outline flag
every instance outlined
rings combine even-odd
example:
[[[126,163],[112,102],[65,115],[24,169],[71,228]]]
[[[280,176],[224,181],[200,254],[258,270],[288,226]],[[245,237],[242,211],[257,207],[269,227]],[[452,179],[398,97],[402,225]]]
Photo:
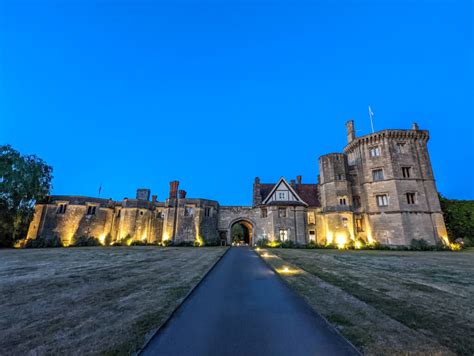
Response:
[[[98,196],[100,197],[101,190],[102,188],[102,184],[100,184],[98,192]]]
[[[368,108],[369,114],[372,120],[374,114],[373,113],[373,112],[369,104]]]

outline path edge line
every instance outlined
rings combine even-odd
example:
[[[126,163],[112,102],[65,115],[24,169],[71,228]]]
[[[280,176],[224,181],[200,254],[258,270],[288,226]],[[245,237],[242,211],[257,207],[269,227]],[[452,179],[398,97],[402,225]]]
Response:
[[[329,322],[327,318],[324,317],[321,313],[316,310],[308,303],[304,297],[295,291],[292,287],[280,274],[273,266],[269,263],[254,249],[251,250],[258,255],[261,260],[270,268],[285,285],[313,311],[317,316],[321,317],[328,326],[332,330],[342,338],[361,356],[364,354],[348,339],[338,330],[336,326]],[[277,256],[272,253],[272,255],[281,260],[289,264],[293,265],[285,260]],[[296,268],[300,269],[306,273],[311,274],[303,269],[299,267],[294,265]]]
[[[228,252],[232,247],[228,247],[224,253],[212,264],[195,286],[191,288],[181,301],[173,310],[170,314],[162,324],[162,325],[155,329],[150,330],[145,336],[145,340],[141,348],[131,354],[134,356],[139,356],[146,348],[150,343],[151,341],[170,321],[183,304],[188,300],[191,295],[202,283],[221,260]]]

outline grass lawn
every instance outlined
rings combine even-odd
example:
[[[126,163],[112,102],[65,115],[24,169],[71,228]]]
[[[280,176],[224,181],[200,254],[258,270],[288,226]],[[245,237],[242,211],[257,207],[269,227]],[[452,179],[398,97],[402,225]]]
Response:
[[[293,288],[297,290],[316,310],[337,326],[342,333],[366,354],[444,354],[455,353],[465,355],[474,355],[474,251],[450,252],[353,251],[286,249],[267,249],[268,253],[278,255],[264,260],[277,269],[286,265],[294,269],[293,273],[281,274]]]
[[[146,334],[160,326],[188,292],[227,249],[218,247],[208,248],[108,247],[68,248],[25,250],[0,250],[0,354],[129,354],[142,345]]]

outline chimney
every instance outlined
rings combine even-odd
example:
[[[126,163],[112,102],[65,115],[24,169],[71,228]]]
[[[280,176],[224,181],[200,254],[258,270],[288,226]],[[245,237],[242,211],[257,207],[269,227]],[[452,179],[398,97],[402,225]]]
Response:
[[[297,178],[297,181],[298,185],[302,184],[302,177],[303,176],[299,175],[295,178]]]
[[[291,187],[295,188],[296,184],[296,182],[293,178],[291,181],[290,179],[290,183]]]
[[[139,200],[145,201],[149,201],[151,191],[150,190],[150,189],[139,188],[136,192],[136,199]]]
[[[186,197],[186,191],[184,190],[179,190],[179,198],[181,199],[185,199]]]
[[[415,121],[412,125],[412,130],[419,130],[419,126]]]
[[[260,178],[258,177],[256,177],[254,181],[253,188],[253,206],[257,206],[261,204],[262,203],[261,190]]]
[[[152,202],[153,204],[157,202],[157,195],[152,195]]]
[[[346,122],[347,140],[349,144],[351,142],[356,138],[354,124],[354,120],[350,120]]]
[[[176,199],[177,197],[178,188],[179,184],[179,181],[174,181],[170,182],[170,187],[169,198],[172,199]]]

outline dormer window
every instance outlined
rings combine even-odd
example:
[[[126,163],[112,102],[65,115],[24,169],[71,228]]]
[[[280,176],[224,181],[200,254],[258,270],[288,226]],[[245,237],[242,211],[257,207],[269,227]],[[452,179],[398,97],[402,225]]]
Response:
[[[376,157],[380,156],[380,148],[377,146],[370,148],[369,153],[370,151],[370,157]]]

